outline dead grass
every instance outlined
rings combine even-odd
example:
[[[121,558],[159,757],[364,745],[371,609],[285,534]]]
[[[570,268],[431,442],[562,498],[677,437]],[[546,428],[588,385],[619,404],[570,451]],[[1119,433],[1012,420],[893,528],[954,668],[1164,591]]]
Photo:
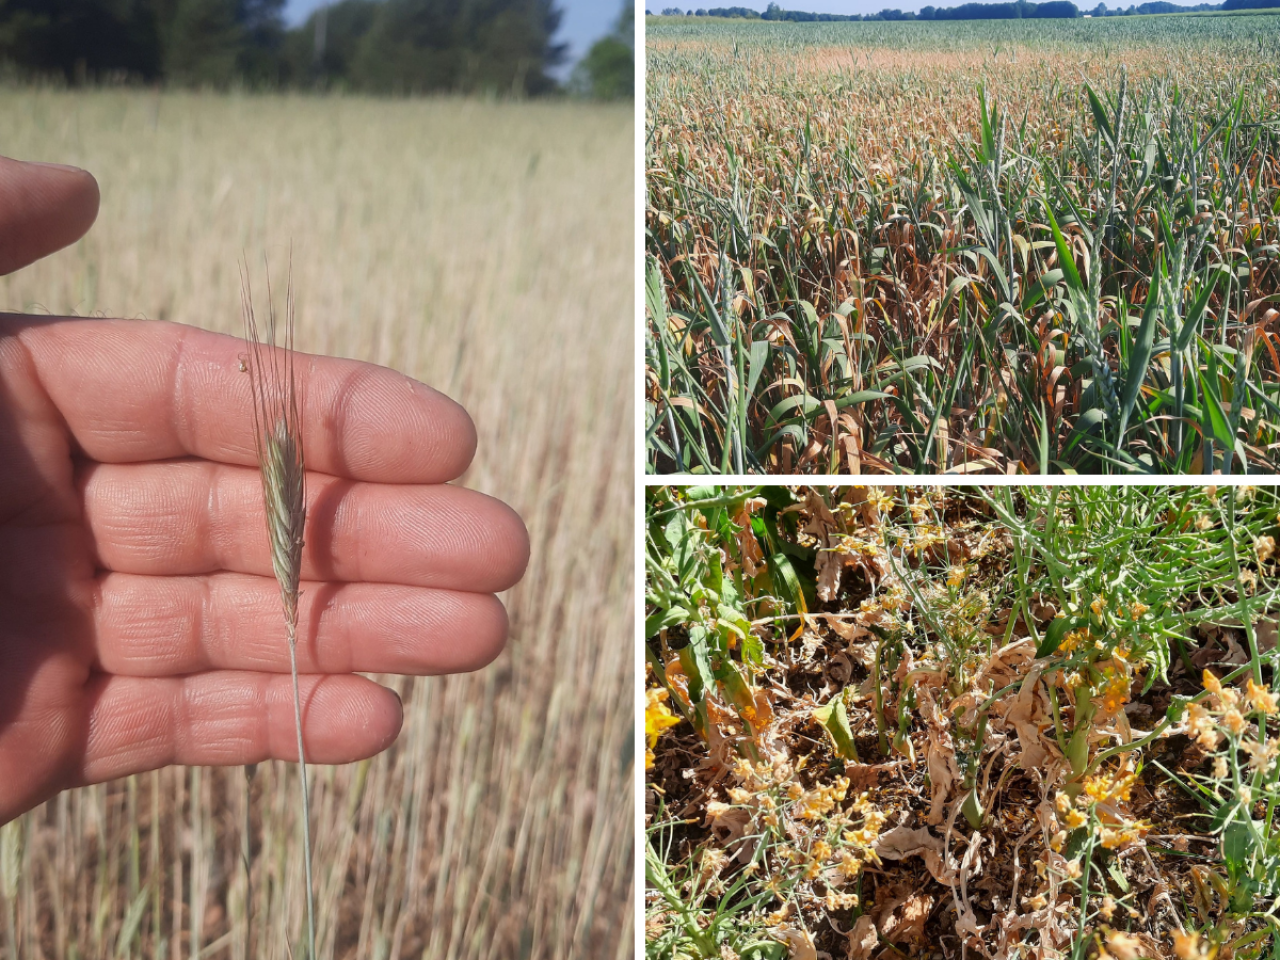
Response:
[[[473,677],[392,682],[406,700],[406,728],[395,747],[370,763],[314,770],[319,955],[336,958],[629,956],[632,942],[631,631],[631,317],[633,300],[632,121],[628,110],[569,105],[226,96],[2,91],[7,155],[82,164],[100,179],[104,208],[88,239],[0,283],[0,304],[7,309],[162,318],[239,333],[237,258],[244,252],[283,264],[292,241],[298,348],[386,363],[443,389],[466,405],[479,427],[481,452],[464,482],[513,503],[529,524],[534,549],[528,576],[510,596],[512,644],[497,663]],[[63,795],[24,819],[16,930],[20,957],[195,957],[243,957],[244,881],[239,861],[244,774],[237,770],[176,769]],[[295,772],[285,765],[263,765],[255,781],[254,959],[285,958],[285,931],[297,948],[302,928]]]

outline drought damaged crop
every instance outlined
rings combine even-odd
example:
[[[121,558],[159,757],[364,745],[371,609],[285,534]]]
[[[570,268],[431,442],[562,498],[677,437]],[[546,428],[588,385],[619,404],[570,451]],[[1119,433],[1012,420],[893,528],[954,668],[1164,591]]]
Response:
[[[1196,960],[1274,957],[1280,925],[1280,859],[1276,615],[1280,607],[1280,499],[1275,488],[1059,487],[940,488],[935,487],[651,487],[646,501],[646,945],[649,958],[839,958],[944,957]]]
[[[1273,471],[1280,462],[1280,265],[1280,85],[1271,66],[1277,53],[1273,15],[1044,22],[683,25],[654,20],[648,34],[646,425],[650,472],[749,473],[1240,473]]]

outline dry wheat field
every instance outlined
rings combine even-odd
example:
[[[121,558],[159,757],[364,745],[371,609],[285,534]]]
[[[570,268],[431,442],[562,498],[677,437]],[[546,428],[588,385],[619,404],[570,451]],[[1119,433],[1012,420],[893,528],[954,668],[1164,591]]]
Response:
[[[0,281],[0,309],[157,318],[240,333],[238,257],[283,268],[291,246],[300,349],[385,363],[450,393],[471,411],[481,446],[465,484],[510,501],[530,526],[534,557],[524,581],[506,599],[513,620],[510,647],[494,665],[472,676],[420,680],[388,679],[406,701],[405,731],[390,751],[364,764],[312,768],[319,957],[337,960],[622,957],[632,953],[632,619],[631,350],[634,274],[631,110],[624,108],[448,99],[387,101],[272,96],[0,90],[6,155],[82,165],[98,177],[104,202],[96,227],[76,246]],[[0,830],[0,953],[10,958],[245,958],[245,923],[251,918],[253,960],[302,956],[303,907],[296,768],[266,763],[257,770],[249,807],[254,853],[250,888],[240,859],[246,784],[242,770],[178,768],[69,793]]]
[[[646,461],[651,473],[1273,473],[1280,461],[1280,345],[1277,322],[1280,178],[1280,78],[1274,13],[1236,16],[1182,15],[1066,20],[805,24],[664,17],[647,19],[647,220]]]

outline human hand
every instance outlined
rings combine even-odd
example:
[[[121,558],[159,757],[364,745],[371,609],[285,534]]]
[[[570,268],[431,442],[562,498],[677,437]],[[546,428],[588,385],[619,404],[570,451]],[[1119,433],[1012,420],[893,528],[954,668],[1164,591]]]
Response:
[[[0,316],[0,824],[65,789],[173,764],[220,765],[297,758],[289,659],[278,586],[273,579],[253,437],[250,382],[239,366],[245,345],[238,339],[164,322]],[[473,670],[492,660],[504,646],[508,618],[494,594],[517,583],[528,561],[528,537],[520,518],[502,502],[446,483],[465,471],[477,442],[471,419],[454,401],[391,370],[353,361],[299,355],[308,504],[298,651],[307,759],[338,764],[373,755],[394,741],[403,719],[399,698],[353,671],[426,675]],[[98,207],[97,183],[83,171],[0,160],[0,273],[8,273],[75,240],[90,227]]]

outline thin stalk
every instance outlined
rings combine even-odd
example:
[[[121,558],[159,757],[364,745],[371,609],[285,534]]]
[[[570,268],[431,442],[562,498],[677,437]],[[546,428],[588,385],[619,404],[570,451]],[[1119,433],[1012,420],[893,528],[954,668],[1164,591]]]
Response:
[[[314,914],[314,893],[309,806],[309,788],[303,739],[296,650],[297,612],[295,606],[288,621],[288,641],[292,679],[294,707],[303,813],[302,824],[304,843],[304,868],[307,892],[307,909],[309,960],[316,960],[316,940]]]
[[[247,960],[251,957],[253,904],[252,893],[252,820],[251,816],[252,806],[252,783],[256,770],[256,763],[244,766],[244,805],[241,829],[241,852],[245,875],[245,925],[243,943],[243,957]]]
[[[246,268],[242,273],[242,303],[247,342],[250,348],[250,373],[256,448],[260,470],[273,571],[279,584],[289,650],[300,778],[307,904],[308,960],[316,959],[316,950],[309,800],[296,648],[302,553],[306,520],[305,468],[300,407],[293,363],[294,306],[291,279],[289,284],[283,348],[276,349],[276,316],[273,304],[269,310],[265,346],[256,324]],[[270,277],[267,302],[271,303]]]

